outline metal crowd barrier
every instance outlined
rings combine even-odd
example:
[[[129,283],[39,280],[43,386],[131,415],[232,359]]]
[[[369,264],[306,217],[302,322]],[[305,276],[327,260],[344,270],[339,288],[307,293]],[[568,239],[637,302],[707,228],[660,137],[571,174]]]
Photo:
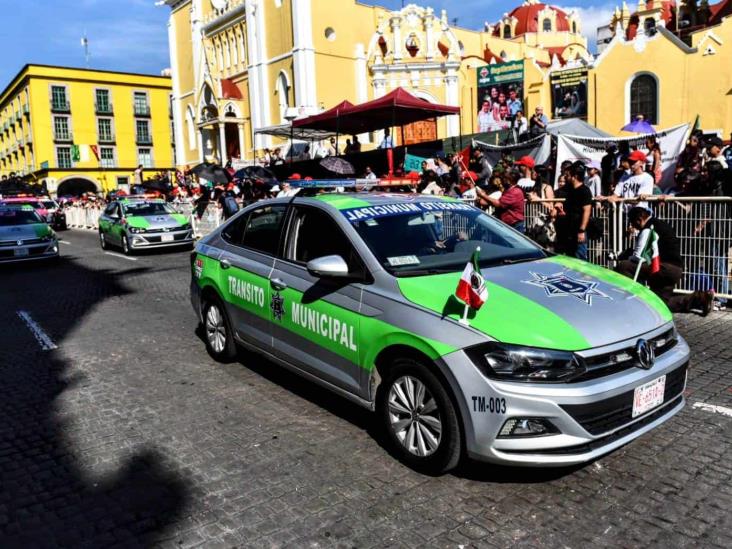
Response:
[[[714,289],[719,297],[732,300],[730,277],[732,250],[732,198],[720,197],[649,197],[646,201],[650,203],[655,217],[670,224],[679,238],[681,255],[684,262],[684,277],[677,290],[681,292]],[[627,211],[640,200],[635,199],[612,203],[594,201],[592,217],[599,219],[603,225],[602,239],[588,241],[588,260],[593,263],[612,268],[618,255],[634,246],[636,235],[628,228]],[[544,204],[562,202],[562,199],[527,202],[525,210],[527,232],[541,219],[541,212],[547,211]]]

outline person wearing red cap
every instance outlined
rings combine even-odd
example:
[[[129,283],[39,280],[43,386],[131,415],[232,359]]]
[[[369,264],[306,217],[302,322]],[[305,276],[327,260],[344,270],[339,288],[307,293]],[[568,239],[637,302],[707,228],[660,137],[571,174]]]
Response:
[[[628,157],[632,174],[623,176],[618,183],[615,189],[614,194],[606,199],[611,202],[616,202],[622,199],[635,199],[653,195],[654,183],[654,177],[645,171],[647,159],[646,154],[639,150],[635,150]],[[648,209],[648,202],[642,200],[636,203],[629,203],[625,204],[626,212],[630,207],[639,206]]]
[[[535,182],[532,176],[535,165],[534,159],[530,156],[524,156],[514,163],[515,166],[518,166],[522,177],[519,179],[517,184],[525,193],[529,193],[535,186]]]

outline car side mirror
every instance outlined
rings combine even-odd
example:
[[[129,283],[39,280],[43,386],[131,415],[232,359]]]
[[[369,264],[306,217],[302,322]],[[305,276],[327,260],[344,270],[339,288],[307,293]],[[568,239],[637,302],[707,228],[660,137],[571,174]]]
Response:
[[[307,263],[307,269],[310,274],[314,276],[324,278],[328,277],[333,278],[347,278],[349,275],[349,269],[347,264],[341,256],[337,255],[331,255],[313,259]]]

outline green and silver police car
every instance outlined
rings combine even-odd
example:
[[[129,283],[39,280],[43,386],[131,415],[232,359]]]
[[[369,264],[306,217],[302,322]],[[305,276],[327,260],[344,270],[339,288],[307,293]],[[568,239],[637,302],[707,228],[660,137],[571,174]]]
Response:
[[[41,217],[33,206],[16,204],[5,204],[0,201],[0,263],[12,263],[39,260],[55,260],[59,258],[59,246],[57,236],[45,219]]]
[[[355,193],[304,195],[258,202],[246,208],[198,243],[192,257],[191,303],[202,324],[208,351],[217,361],[233,360],[239,345],[252,349],[342,396],[376,412],[396,452],[412,467],[433,472],[448,471],[464,456],[495,463],[530,466],[561,466],[586,462],[615,449],[665,422],[683,407],[689,347],[676,331],[670,311],[652,291],[618,274],[575,259],[550,254],[519,233],[472,206],[451,199],[414,195]],[[464,317],[464,304],[454,296],[461,275],[478,248],[477,262],[489,294],[483,306]]]
[[[192,246],[194,242],[193,229],[187,217],[177,212],[162,199],[138,198],[130,197],[116,200],[109,203],[98,219],[100,246],[106,250],[110,245],[119,247],[126,255],[142,249],[177,246]]]

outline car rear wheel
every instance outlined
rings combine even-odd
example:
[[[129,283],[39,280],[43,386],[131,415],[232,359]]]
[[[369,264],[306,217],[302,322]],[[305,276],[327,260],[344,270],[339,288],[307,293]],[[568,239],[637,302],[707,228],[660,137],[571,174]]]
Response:
[[[460,458],[462,441],[460,425],[453,403],[440,380],[424,365],[412,360],[398,360],[393,367],[382,385],[377,403],[379,414],[393,448],[405,463],[418,470],[431,474],[440,474],[448,471],[456,466]]]
[[[108,246],[105,235],[101,230],[99,233],[100,243],[100,245],[103,250],[107,250]]]
[[[225,310],[221,302],[217,299],[208,301],[204,304],[203,311],[203,322],[204,332],[207,350],[211,357],[218,362],[226,363],[230,362],[235,358],[237,350],[228,318]]]

